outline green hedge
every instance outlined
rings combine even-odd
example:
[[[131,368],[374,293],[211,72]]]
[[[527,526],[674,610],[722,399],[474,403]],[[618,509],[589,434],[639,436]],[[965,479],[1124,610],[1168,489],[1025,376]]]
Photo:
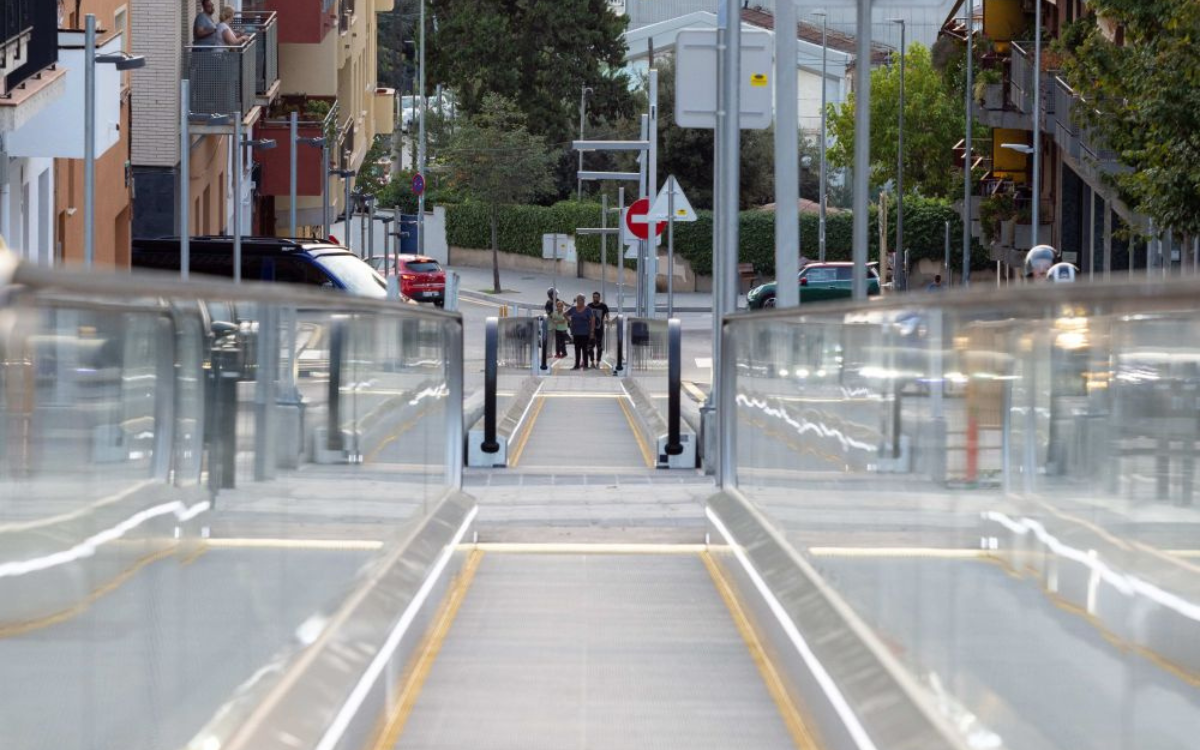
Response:
[[[512,206],[502,210],[499,223],[499,250],[540,258],[543,234],[556,233],[573,234],[578,227],[600,227],[601,205],[569,201],[550,206]],[[954,209],[943,201],[908,198],[905,212],[905,236],[912,258],[942,258],[945,220],[952,220],[952,241],[961,236],[961,224]],[[756,270],[766,278],[774,275],[774,213],[762,211],[747,211],[740,214],[740,238],[739,261],[753,263]],[[447,206],[447,239],[450,246],[475,249],[491,249],[488,209],[481,204],[468,202]],[[698,211],[698,221],[675,225],[675,249],[679,256],[688,260],[695,272],[705,275],[711,272],[713,239],[712,211]],[[828,215],[826,225],[827,260],[851,260],[853,217],[849,212]],[[800,220],[801,242],[806,257],[816,259],[820,218],[805,213]],[[584,236],[576,239],[577,250],[585,261],[600,261],[600,237]],[[870,248],[872,261],[877,259],[879,238],[876,209],[872,206],[870,224]],[[617,264],[616,241],[609,239],[609,264]],[[892,208],[889,227],[894,241],[895,214]],[[986,254],[981,250],[972,254],[986,265]],[[615,212],[609,216],[610,225],[616,219]]]

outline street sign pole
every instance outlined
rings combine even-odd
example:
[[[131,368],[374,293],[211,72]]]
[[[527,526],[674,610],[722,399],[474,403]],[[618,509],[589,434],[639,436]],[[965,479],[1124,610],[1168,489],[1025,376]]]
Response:
[[[781,33],[776,36],[776,71],[775,186],[775,216],[776,238],[775,255],[777,307],[794,307],[799,304],[799,292],[796,280],[799,274],[799,216],[798,89],[796,60],[798,43],[795,33]],[[777,18],[776,27],[782,29],[797,28],[796,9],[793,0],[784,0],[776,6]]]
[[[601,291],[603,300],[607,300],[607,234],[601,234]],[[607,194],[602,194],[601,199],[602,206],[601,223],[601,229],[607,229],[608,201]]]
[[[624,308],[624,291],[625,259],[624,244],[618,236],[618,266],[617,275],[618,297],[618,314],[622,316]],[[618,222],[623,224],[625,215],[625,187],[619,187],[618,192]]]
[[[637,261],[637,269],[636,316],[648,317],[645,311],[646,286],[645,282],[646,260],[648,245],[647,239],[643,238],[639,245]],[[649,197],[648,174],[648,160],[643,156],[640,167],[639,199],[645,199]],[[649,115],[641,115],[641,140],[649,140]]]
[[[852,280],[852,295],[855,300],[865,301],[867,294],[867,280],[866,276],[869,244],[869,220],[870,116],[870,80],[872,0],[859,0],[857,23],[857,62],[855,70],[855,129],[853,175],[853,222],[852,243],[853,257]]]
[[[649,90],[649,130],[648,134],[649,146],[647,161],[647,191],[645,195],[653,201],[653,196],[658,193],[657,170],[658,109],[658,70],[650,69],[648,78]],[[646,317],[654,317],[657,312],[656,298],[657,294],[658,236],[652,232],[646,244]]]
[[[674,227],[675,221],[674,212],[674,182],[672,178],[667,185],[668,193],[667,197],[668,203],[668,264],[667,287],[667,315],[668,321],[674,317]]]

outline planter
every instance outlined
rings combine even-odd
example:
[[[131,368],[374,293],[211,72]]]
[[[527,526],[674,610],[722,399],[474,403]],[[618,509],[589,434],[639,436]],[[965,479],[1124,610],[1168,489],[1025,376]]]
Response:
[[[982,103],[985,109],[990,110],[1000,110],[1004,109],[1004,88],[1002,83],[986,84]]]

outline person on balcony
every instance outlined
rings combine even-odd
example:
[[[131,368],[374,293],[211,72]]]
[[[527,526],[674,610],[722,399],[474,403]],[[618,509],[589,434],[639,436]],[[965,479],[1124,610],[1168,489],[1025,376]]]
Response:
[[[216,44],[228,46],[238,46],[250,40],[252,36],[245,34],[241,34],[234,31],[230,25],[235,15],[235,10],[229,5],[223,7],[220,13],[220,22],[217,26],[216,36],[219,40]]]
[[[215,8],[213,0],[201,0],[201,10],[193,23],[193,46],[218,46],[220,38],[217,34],[218,25],[214,19]]]

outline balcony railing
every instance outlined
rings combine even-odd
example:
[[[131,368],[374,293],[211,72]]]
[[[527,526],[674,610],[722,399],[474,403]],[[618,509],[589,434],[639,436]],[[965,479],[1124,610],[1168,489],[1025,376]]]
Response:
[[[284,97],[282,102],[273,109],[268,118],[256,125],[256,137],[275,139],[280,148],[255,152],[254,159],[263,167],[259,187],[261,194],[267,196],[288,196],[290,189],[290,150],[288,146],[290,135],[290,111],[298,111],[298,137],[303,138],[326,137],[328,143],[334,144],[331,154],[336,148],[340,110],[337,100],[305,97]],[[322,192],[322,179],[330,165],[323,164],[324,149],[302,144],[297,146],[297,194],[301,196],[319,196]],[[329,105],[326,114],[320,114],[321,107]]]
[[[341,6],[339,14],[339,32],[344,33],[348,31],[356,11],[356,0],[341,0]]]
[[[58,60],[58,29],[57,4],[46,0],[1,0],[0,5],[0,31],[3,35],[0,63],[0,74],[3,78],[0,94],[7,96],[11,91],[48,68],[56,64]]]
[[[1079,158],[1080,153],[1079,126],[1076,120],[1075,109],[1080,97],[1061,77],[1056,77],[1053,96],[1056,115],[1055,122],[1055,139],[1061,149],[1074,158]]]
[[[260,97],[266,97],[279,79],[278,68],[278,49],[279,41],[277,13],[267,11],[249,11],[236,14],[232,25],[239,32],[253,36],[256,42],[256,82],[255,93]]]
[[[237,46],[190,46],[186,48],[186,67],[191,87],[191,111],[196,114],[245,116],[255,106],[258,60],[257,39],[251,39]]]

